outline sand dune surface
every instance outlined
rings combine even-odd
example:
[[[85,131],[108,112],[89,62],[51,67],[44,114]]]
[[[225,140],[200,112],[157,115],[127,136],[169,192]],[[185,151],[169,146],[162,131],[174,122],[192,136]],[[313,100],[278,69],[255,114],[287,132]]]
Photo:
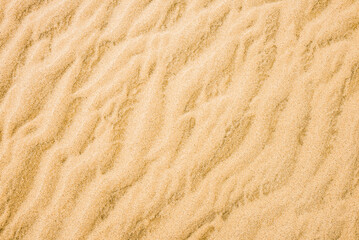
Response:
[[[0,240],[51,240],[127,240],[226,239],[289,240],[293,239],[359,240],[359,1],[353,0],[61,0],[0,0]]]

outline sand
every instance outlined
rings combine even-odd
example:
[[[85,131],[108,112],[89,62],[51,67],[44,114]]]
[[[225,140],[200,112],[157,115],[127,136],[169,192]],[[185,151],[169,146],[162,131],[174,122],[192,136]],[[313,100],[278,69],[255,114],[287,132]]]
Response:
[[[359,240],[359,1],[348,0],[116,0],[0,0],[0,240],[56,240],[126,240],[227,239],[290,240],[294,239]]]

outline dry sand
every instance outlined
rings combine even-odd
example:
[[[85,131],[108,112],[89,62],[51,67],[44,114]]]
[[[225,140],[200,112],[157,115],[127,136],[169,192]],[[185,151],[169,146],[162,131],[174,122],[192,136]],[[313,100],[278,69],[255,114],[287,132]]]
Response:
[[[359,240],[359,1],[355,0],[211,0],[0,0],[0,240],[24,239],[31,240],[139,239],[160,240],[191,239],[240,239],[289,240],[294,239]]]

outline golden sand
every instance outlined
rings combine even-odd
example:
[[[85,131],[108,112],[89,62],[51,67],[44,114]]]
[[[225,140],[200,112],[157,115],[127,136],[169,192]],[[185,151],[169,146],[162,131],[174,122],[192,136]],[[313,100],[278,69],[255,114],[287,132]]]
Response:
[[[349,0],[120,0],[0,0],[0,240],[54,240],[138,240],[214,239],[303,240],[359,240],[359,1]]]

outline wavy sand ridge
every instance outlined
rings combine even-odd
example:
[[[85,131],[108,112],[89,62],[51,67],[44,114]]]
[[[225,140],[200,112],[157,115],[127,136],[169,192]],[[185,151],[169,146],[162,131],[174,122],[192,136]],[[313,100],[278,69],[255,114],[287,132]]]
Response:
[[[179,0],[0,0],[0,240],[35,239],[148,239],[152,240],[195,239],[359,239],[359,1],[349,0],[284,0],[280,1],[200,0],[183,1]]]

